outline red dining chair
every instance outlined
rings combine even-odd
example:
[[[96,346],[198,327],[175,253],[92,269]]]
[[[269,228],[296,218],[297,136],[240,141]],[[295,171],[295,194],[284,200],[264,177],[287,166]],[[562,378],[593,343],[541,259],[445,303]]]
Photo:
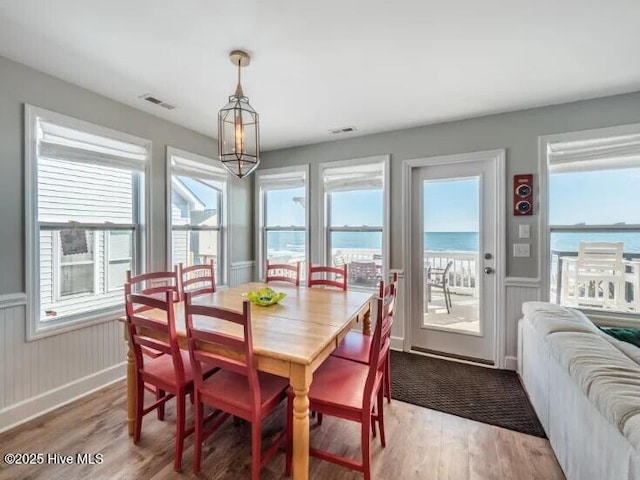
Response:
[[[173,301],[180,301],[180,296],[178,276],[176,271],[155,272],[133,275],[129,269],[126,273],[126,284],[130,286],[129,290],[125,289],[125,304],[127,300],[126,296],[132,293],[141,294],[154,297],[163,300],[165,292],[169,291],[173,292]],[[155,358],[163,354],[148,347],[142,347],[144,358]],[[164,408],[158,409],[158,419],[163,421],[164,415]],[[147,390],[155,394],[159,393],[151,386],[147,384],[146,386]],[[143,305],[141,309],[145,309]]]
[[[259,480],[261,469],[276,452],[279,446],[284,443],[286,436],[284,431],[262,454],[261,449],[262,420],[266,417],[285,399],[288,382],[285,378],[257,371],[253,352],[252,333],[249,302],[244,300],[242,313],[222,308],[192,304],[191,294],[187,293],[186,300],[187,330],[189,351],[194,373],[195,389],[195,432],[193,473],[197,474],[201,467],[202,443],[210,435],[231,415],[244,419],[252,424],[252,480]],[[207,405],[226,413],[206,429],[203,424],[203,405]],[[217,319],[216,330],[197,328],[199,316]],[[203,378],[203,371],[212,367],[221,369],[208,379]],[[213,353],[216,351],[224,351],[225,353]]]
[[[347,264],[345,264],[341,267],[321,266],[316,266],[310,265],[307,283],[307,287],[322,286],[326,286],[335,287],[345,291],[347,290]],[[320,274],[320,278],[316,277]]]
[[[164,293],[168,291],[173,292],[173,301],[180,301],[180,296],[178,275],[177,271],[163,271],[132,275],[131,271],[126,271],[126,283],[131,285],[132,293],[140,294],[153,297],[162,300],[165,298]]]
[[[368,335],[364,335],[358,332],[352,331],[347,334],[343,340],[332,354],[334,356],[364,364],[369,364],[372,337]],[[391,282],[385,286],[381,281],[379,287],[379,296],[382,298],[390,297],[388,304],[389,323],[388,328],[383,334],[390,338],[392,324],[395,316],[395,312],[397,296],[397,273],[394,273]],[[384,392],[388,402],[391,403],[391,383],[390,360],[390,355],[387,351],[387,356],[385,359],[385,382]]]
[[[207,264],[189,266],[185,267],[180,263],[177,270],[180,287],[180,291],[181,299],[184,299],[185,293],[189,292],[194,295],[198,295],[208,293],[214,293],[216,290],[214,260]]]
[[[271,264],[267,259],[265,273],[266,279],[266,283],[272,282],[274,281],[291,283],[296,286],[300,286],[300,262],[297,261],[295,265],[283,264]]]
[[[375,424],[379,424],[381,445],[386,446],[384,426],[383,405],[383,391],[384,359],[389,347],[389,339],[383,335],[390,321],[388,313],[390,297],[378,299],[378,316],[371,344],[371,355],[369,365],[365,365],[340,358],[331,356],[315,371],[308,395],[309,399],[309,408],[321,415],[328,415],[360,423],[361,431],[362,462],[310,447],[310,455],[364,473],[364,480],[371,480],[370,463],[370,428],[375,432]],[[293,391],[289,388],[287,410],[287,436],[286,473],[290,474],[291,469],[292,451]]]
[[[164,294],[164,300],[144,295],[128,293],[126,304],[127,322],[130,346],[133,352],[135,372],[135,424],[133,441],[136,445],[140,441],[143,416],[158,408],[158,416],[162,420],[160,411],[164,417],[164,404],[175,396],[177,402],[174,470],[180,470],[185,437],[194,431],[193,427],[185,429],[185,396],[193,391],[193,377],[187,351],[180,350],[176,333],[173,300],[175,291],[167,290]],[[157,394],[155,402],[147,406],[144,405],[144,393],[145,385],[154,386]],[[163,310],[165,319],[159,320],[144,314],[152,309]],[[158,357],[143,359],[143,347],[162,353]],[[125,284],[125,290],[131,292],[131,285]]]

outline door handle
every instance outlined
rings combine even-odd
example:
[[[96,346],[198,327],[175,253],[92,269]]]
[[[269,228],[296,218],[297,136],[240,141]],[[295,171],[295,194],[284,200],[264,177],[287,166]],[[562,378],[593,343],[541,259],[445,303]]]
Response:
[[[485,267],[484,270],[485,274],[491,274],[495,273],[495,270],[493,268],[489,267]]]

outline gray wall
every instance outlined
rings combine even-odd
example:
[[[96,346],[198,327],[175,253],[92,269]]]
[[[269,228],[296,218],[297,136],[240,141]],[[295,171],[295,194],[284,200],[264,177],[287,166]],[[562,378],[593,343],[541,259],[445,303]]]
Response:
[[[166,179],[166,145],[210,157],[218,151],[215,140],[134,109],[27,67],[0,57],[0,352],[5,352],[5,362],[0,362],[0,432],[47,410],[122,378],[125,373],[126,344],[123,338],[123,326],[117,319],[25,343],[27,321],[24,276],[24,178],[23,143],[24,103],[30,104],[145,138],[153,142],[150,178],[151,194],[151,269],[165,268],[166,252]],[[232,266],[229,280],[239,283],[248,280],[252,274],[252,227],[252,182],[233,180],[232,184],[230,229]]]
[[[166,145],[210,157],[217,152],[217,144],[215,140],[127,106],[4,58],[0,58],[0,294],[24,292],[24,200],[23,133],[24,103],[30,104],[145,138],[153,142],[152,161],[150,179],[151,184],[150,229],[152,248],[151,268],[164,269],[166,256],[165,169]],[[251,183],[234,181],[232,185],[231,204],[231,223],[233,240],[232,261],[253,260],[252,242]]]
[[[509,214],[507,221],[507,275],[513,277],[537,277],[537,258],[539,254],[537,242],[537,216],[514,218],[511,214],[511,181],[513,174],[526,173],[536,173],[538,169],[538,136],[542,135],[640,122],[640,92],[629,94],[464,120],[378,134],[263,153],[263,167],[267,168],[308,163],[312,165],[310,176],[313,183],[317,170],[314,166],[321,162],[370,156],[380,154],[391,154],[391,268],[403,268],[402,227],[402,161],[407,159],[503,148],[507,149],[507,183],[508,189],[507,210]],[[518,226],[521,222],[532,224],[531,239],[531,258],[511,258],[512,244],[517,241]],[[316,225],[312,222],[311,238],[317,238]],[[535,213],[540,209],[536,203]]]

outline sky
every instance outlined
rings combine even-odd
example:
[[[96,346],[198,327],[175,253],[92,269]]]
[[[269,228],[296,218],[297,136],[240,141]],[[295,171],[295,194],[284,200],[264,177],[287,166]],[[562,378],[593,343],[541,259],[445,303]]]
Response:
[[[640,168],[603,171],[555,173],[549,176],[550,225],[560,225],[581,223],[592,224],[611,224],[621,222],[640,224]],[[478,232],[479,180],[477,176],[468,178],[426,182],[424,189],[424,211],[425,232]],[[336,226],[381,225],[383,197],[381,190],[362,190],[354,192],[335,192],[332,198],[332,224]],[[267,199],[269,206],[269,225],[304,225],[305,209],[295,198],[304,198],[304,188],[269,191]],[[199,182],[183,178],[184,183],[211,208],[216,207],[213,189]]]
[[[577,223],[596,224],[610,224],[622,222],[640,224],[640,168],[602,171],[557,173],[550,175],[549,188],[549,224],[554,225],[572,225]]]
[[[215,189],[201,181],[187,177],[180,176],[179,178],[190,191],[204,204],[206,209],[218,209],[218,200]]]
[[[336,192],[332,194],[331,213],[331,218],[333,226],[342,226],[346,225],[353,226],[382,226],[383,196],[381,190],[360,190],[353,192]],[[271,190],[267,192],[268,214],[268,224],[272,226],[279,225],[283,226],[296,225],[304,225],[304,218],[305,212],[301,204],[292,199],[305,196],[303,187],[295,189],[279,190]]]
[[[424,231],[429,232],[479,232],[479,177],[467,177],[469,178],[447,180],[427,181],[423,187],[423,211]]]

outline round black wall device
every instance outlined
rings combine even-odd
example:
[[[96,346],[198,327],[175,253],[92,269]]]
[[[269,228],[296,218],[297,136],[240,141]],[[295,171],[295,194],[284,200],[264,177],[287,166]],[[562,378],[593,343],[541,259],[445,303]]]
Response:
[[[531,202],[527,201],[518,201],[516,205],[516,210],[521,213],[526,213],[530,211],[531,209]]]

